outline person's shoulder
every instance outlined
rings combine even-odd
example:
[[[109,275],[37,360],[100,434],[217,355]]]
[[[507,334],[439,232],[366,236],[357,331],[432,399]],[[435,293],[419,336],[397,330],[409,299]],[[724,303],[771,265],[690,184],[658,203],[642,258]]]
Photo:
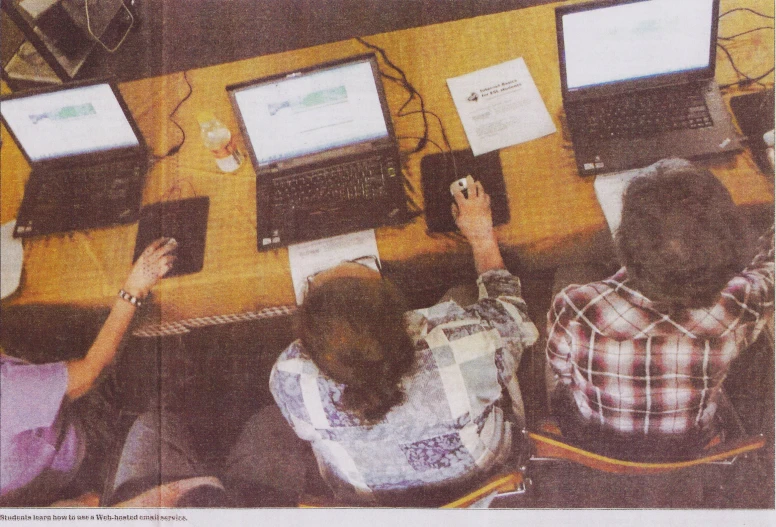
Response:
[[[22,359],[8,355],[4,353],[0,353],[0,365],[4,367],[12,367],[16,365],[24,365],[31,364]]]
[[[440,325],[460,320],[469,316],[464,309],[456,302],[452,300],[447,300],[428,307],[409,311],[404,314],[405,323],[410,334],[420,336],[430,331]]]
[[[772,305],[771,295],[773,286],[772,271],[773,261],[766,264],[771,267],[770,278],[766,280],[767,275],[763,275],[762,269],[746,269],[729,280],[722,291],[717,303],[725,306],[730,310],[746,309],[749,304],[755,301],[760,302],[765,302]]]
[[[0,397],[3,401],[2,410],[4,416],[3,431],[9,435],[14,435],[25,430],[32,430],[51,426],[59,412],[66,394],[68,379],[67,365],[63,362],[36,364],[11,357],[3,356],[0,362]]]
[[[282,352],[281,352],[276,361],[276,364],[287,361],[298,360],[308,361],[311,360],[305,350],[300,340],[295,340]]]
[[[66,364],[62,361],[39,364],[28,362],[22,359],[2,354],[0,357],[0,373],[4,379],[11,378],[20,380],[23,379],[45,383],[47,379],[57,376],[66,375]]]
[[[584,284],[572,284],[567,286],[555,295],[553,304],[566,303],[577,305],[581,303],[585,304],[604,294],[607,294],[617,289],[620,284],[609,279],[591,282]]]
[[[502,289],[506,292],[513,288],[519,291],[520,285],[520,281],[518,277],[510,272],[509,270],[504,268],[505,269],[492,269],[484,272],[478,276],[477,283],[485,285],[487,287],[495,287]]]
[[[287,392],[296,393],[304,373],[312,373],[317,372],[317,369],[312,361],[305,352],[301,342],[297,340],[290,344],[277,358],[271,370],[270,377],[270,388],[276,398],[281,397]]]
[[[606,299],[606,304],[611,308],[620,311],[626,311],[635,305],[642,305],[645,300],[641,298],[637,298],[633,291],[627,287],[627,273],[623,267],[615,274],[602,280],[581,284],[571,284],[556,294],[552,301],[551,312],[557,315],[564,312],[572,313],[602,308],[601,300]]]

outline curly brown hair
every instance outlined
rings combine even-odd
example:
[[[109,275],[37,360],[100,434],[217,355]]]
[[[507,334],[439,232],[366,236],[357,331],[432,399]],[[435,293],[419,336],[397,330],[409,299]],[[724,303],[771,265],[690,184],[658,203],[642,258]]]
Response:
[[[345,387],[342,402],[346,409],[368,422],[380,419],[394,406],[402,401],[404,395],[400,386],[401,379],[415,364],[414,346],[406,330],[403,315],[406,310],[406,305],[401,294],[395,286],[387,280],[352,277],[331,278],[309,291],[298,311],[297,325],[303,347],[322,372]]]
[[[693,167],[658,170],[656,175],[636,179],[627,188],[624,198],[621,224],[615,235],[618,254],[635,288],[658,305],[670,310],[706,307],[713,305],[730,279],[744,268],[748,238],[739,214],[728,191],[720,181],[707,170]]]

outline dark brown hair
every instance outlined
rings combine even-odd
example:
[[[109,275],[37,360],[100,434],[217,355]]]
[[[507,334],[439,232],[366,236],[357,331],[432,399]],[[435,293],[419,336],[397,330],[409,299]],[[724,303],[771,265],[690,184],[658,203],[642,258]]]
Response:
[[[403,399],[399,381],[414,366],[414,346],[406,331],[403,315],[406,309],[404,300],[397,288],[387,280],[341,277],[328,280],[308,292],[298,312],[298,328],[302,344],[320,370],[328,376],[345,386],[342,402],[346,409],[367,421],[378,420]]]
[[[722,183],[706,169],[688,168],[661,170],[656,175],[636,179],[628,187],[624,197],[621,224],[616,234],[616,245],[621,262],[626,268],[635,288],[662,307],[670,310],[705,307],[713,305],[728,281],[744,268],[747,238],[741,219],[729,193]]]

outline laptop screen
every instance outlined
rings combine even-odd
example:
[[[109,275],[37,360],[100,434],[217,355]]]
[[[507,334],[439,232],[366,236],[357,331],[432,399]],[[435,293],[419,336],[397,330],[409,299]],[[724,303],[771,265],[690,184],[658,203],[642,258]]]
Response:
[[[140,144],[136,135],[110,85],[106,83],[78,87],[5,100],[0,105],[0,111],[4,120],[31,161],[39,161],[128,147],[134,147]]]
[[[565,13],[562,17],[562,26],[568,91],[599,85],[706,68],[710,66],[711,55],[714,0],[650,0]]]
[[[301,74],[292,74],[282,79],[257,84],[236,90],[233,96],[241,116],[250,144],[260,166],[352,144],[384,138],[389,136],[370,60],[365,60]]]

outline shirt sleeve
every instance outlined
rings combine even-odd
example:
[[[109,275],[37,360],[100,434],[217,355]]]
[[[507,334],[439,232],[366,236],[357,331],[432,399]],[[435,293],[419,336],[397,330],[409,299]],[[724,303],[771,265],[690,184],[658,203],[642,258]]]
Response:
[[[773,289],[774,277],[774,226],[772,225],[765,234],[761,236],[758,242],[758,251],[754,258],[745,271],[760,274],[769,285]]]
[[[487,321],[499,334],[518,362],[524,348],[533,344],[538,339],[538,331],[528,316],[527,306],[521,295],[521,288],[519,278],[513,275],[509,271],[501,269],[488,271],[479,276],[477,283],[479,291],[479,300],[473,305],[466,308],[467,312],[475,314],[481,319]]]
[[[68,378],[67,368],[64,362],[41,364],[32,364],[7,358],[3,358],[0,364],[0,420],[2,424],[2,433],[4,437],[12,437],[22,432],[52,426],[59,412],[66,393]]]
[[[521,427],[525,425],[525,411],[516,373],[524,350],[538,339],[538,331],[529,318],[525,301],[521,297],[520,279],[505,270],[492,270],[484,273],[478,278],[479,300],[473,306],[469,306],[466,310],[469,315],[474,314],[496,330],[501,338],[502,352],[495,360],[500,384],[509,392],[514,415]]]
[[[297,341],[279,356],[271,371],[269,385],[270,391],[283,416],[297,435],[303,440],[312,441],[318,437],[309,416],[304,394],[305,387],[303,377],[312,383],[316,382],[316,376],[305,373],[306,365],[306,360],[300,357],[300,348]],[[317,398],[317,389],[314,390]]]
[[[573,365],[571,342],[568,332],[569,315],[570,309],[564,297],[566,290],[555,296],[549,312],[547,322],[548,338],[546,352],[548,364],[557,381],[564,384],[570,384]]]
[[[761,317],[773,310],[774,284],[774,227],[773,226],[759,239],[759,249],[752,261],[740,275],[746,282],[747,287],[743,294],[737,280],[730,281],[728,292],[741,300],[751,312],[757,313]]]
[[[287,394],[283,384],[286,384],[280,380],[285,375],[278,372],[278,362],[282,359],[278,359],[278,361],[274,364],[270,374],[269,385],[270,391],[276,403],[282,414],[291,427],[294,428],[294,421],[291,416],[289,409],[286,403]]]

